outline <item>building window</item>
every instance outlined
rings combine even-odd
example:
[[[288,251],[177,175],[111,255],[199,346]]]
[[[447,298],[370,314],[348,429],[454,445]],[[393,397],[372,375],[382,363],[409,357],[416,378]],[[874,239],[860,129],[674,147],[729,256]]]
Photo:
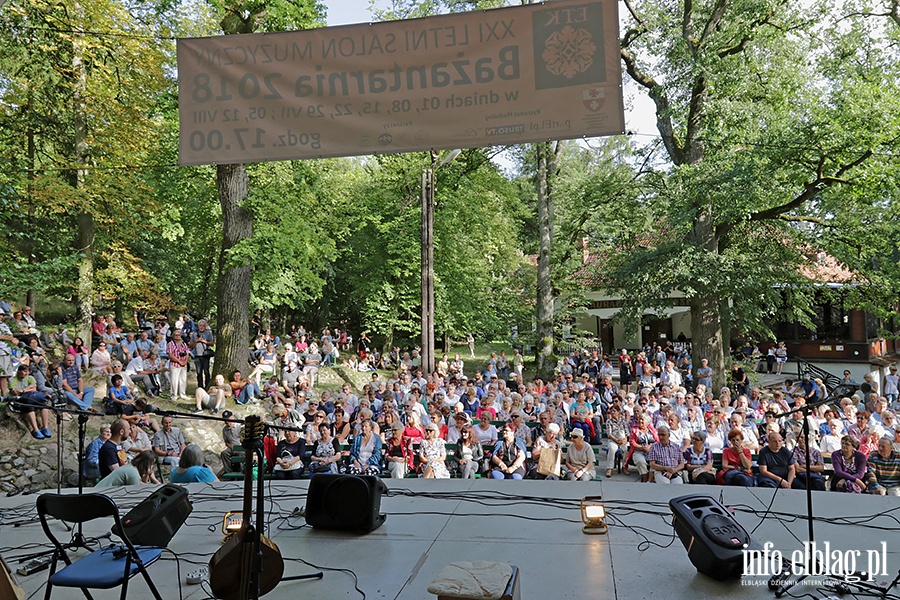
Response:
[[[815,304],[812,318],[814,330],[803,326],[799,326],[798,341],[844,340],[850,338],[850,327],[849,310],[838,304],[828,301]]]

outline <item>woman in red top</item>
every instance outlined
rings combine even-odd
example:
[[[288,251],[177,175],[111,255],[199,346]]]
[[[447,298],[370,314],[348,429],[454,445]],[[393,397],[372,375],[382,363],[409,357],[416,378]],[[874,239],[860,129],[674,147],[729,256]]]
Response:
[[[739,429],[732,429],[728,435],[729,446],[722,451],[722,468],[717,477],[725,485],[751,487],[755,484],[752,472],[751,454],[749,449],[743,447],[743,435]]]
[[[659,441],[656,430],[651,424],[652,418],[648,415],[641,415],[637,422],[637,426],[632,429],[629,441],[629,452],[625,460],[625,474],[628,474],[628,463],[630,459],[641,476],[641,481],[646,482],[650,480],[648,462],[647,464],[646,456],[652,444]]]
[[[495,406],[494,408],[495,396],[494,392],[488,392],[487,396],[481,401],[480,406],[476,413],[476,418],[480,420],[486,419],[490,421],[497,420],[497,414]]]
[[[448,426],[444,422],[444,418],[442,413],[438,410],[433,410],[430,414],[431,422],[438,427],[439,437],[446,441],[448,433]]]
[[[424,439],[425,432],[421,422],[419,414],[414,410],[411,409],[406,411],[407,420],[407,424],[404,430],[404,435],[410,438],[415,442],[418,442]]]

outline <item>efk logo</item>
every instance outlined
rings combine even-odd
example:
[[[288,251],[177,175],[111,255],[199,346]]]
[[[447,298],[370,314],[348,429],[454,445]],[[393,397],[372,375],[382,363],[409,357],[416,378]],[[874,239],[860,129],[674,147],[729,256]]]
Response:
[[[532,15],[532,29],[535,72],[535,89],[540,90],[602,84],[607,81],[604,47],[604,24],[603,3],[594,2],[554,9],[552,3],[547,3],[547,10],[536,10]]]
[[[577,29],[567,25],[560,31],[554,33],[547,39],[542,57],[545,62],[545,68],[555,75],[565,76],[568,80],[589,69],[593,61],[593,56],[596,52],[597,47],[592,40],[591,34],[584,29]]]

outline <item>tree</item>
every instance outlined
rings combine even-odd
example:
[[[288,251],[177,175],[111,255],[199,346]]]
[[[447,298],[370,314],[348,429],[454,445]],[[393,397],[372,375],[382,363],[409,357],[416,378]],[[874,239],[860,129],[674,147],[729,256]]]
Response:
[[[722,384],[724,373],[724,337],[731,325],[746,331],[765,331],[765,323],[775,312],[780,294],[773,286],[796,283],[795,298],[804,295],[797,269],[810,245],[822,245],[828,237],[820,235],[838,224],[832,217],[839,202],[844,212],[878,191],[872,175],[890,168],[883,155],[895,150],[899,131],[894,51],[875,27],[854,18],[852,27],[838,21],[842,8],[829,2],[803,12],[786,2],[675,4],[654,1],[626,2],[630,20],[622,39],[621,55],[627,74],[654,100],[658,128],[668,163],[648,188],[646,201],[652,204],[658,225],[645,236],[645,248],[636,248],[633,240],[618,240],[619,255],[608,264],[607,284],[628,292],[632,317],[643,309],[664,303],[670,292],[677,289],[690,299],[695,355],[709,358]],[[800,318],[802,303],[786,308]]]
[[[149,109],[164,86],[162,47],[145,43],[158,32],[119,3],[108,1],[85,3],[77,1],[48,3],[42,0],[23,0],[7,5],[0,40],[0,65],[4,73],[2,126],[9,154],[3,169],[12,169],[25,156],[26,177],[9,176],[14,186],[8,191],[25,214],[35,216],[35,222],[21,223],[19,231],[30,232],[30,247],[36,249],[13,258],[28,262],[65,260],[66,255],[78,257],[78,278],[72,273],[65,279],[78,281],[72,293],[77,298],[80,334],[86,339],[93,309],[95,261],[110,241],[124,233],[122,225],[139,220],[154,208],[143,199],[135,173],[122,167],[140,162],[149,140],[157,138],[157,122]],[[33,225],[48,224],[45,235],[35,235]]]
[[[222,374],[245,367],[247,349],[249,345],[249,312],[251,293],[252,258],[239,251],[243,242],[252,238],[254,230],[254,213],[243,204],[249,195],[249,181],[246,166],[239,163],[217,165],[216,175],[223,220],[223,227],[218,276],[218,330],[216,372]],[[225,35],[301,29],[322,23],[323,17],[320,5],[314,0],[300,0],[293,2],[278,0],[211,0],[210,4],[222,15],[220,24]]]
[[[553,182],[557,169],[557,161],[560,149],[560,143],[543,142],[533,145],[537,164],[536,175],[538,230],[540,243],[538,252],[536,317],[537,325],[537,341],[536,352],[537,372],[546,379],[556,367],[555,361],[547,363],[554,350],[554,304],[556,297],[553,287],[553,274],[551,268],[551,255],[553,250],[554,208]]]
[[[420,331],[420,177],[427,160],[421,152],[399,155],[382,155],[365,160],[365,166],[341,172],[343,180],[354,182],[334,211],[341,216],[331,229],[340,249],[316,315],[321,325],[337,318],[378,337],[385,348],[415,341]],[[436,171],[434,232],[435,254],[435,330],[445,341],[472,331],[490,338],[507,335],[512,324],[520,325],[522,307],[530,307],[531,287],[524,284],[531,269],[517,246],[519,224],[514,215],[521,211],[514,187],[490,160],[490,149],[464,150],[460,156]]]

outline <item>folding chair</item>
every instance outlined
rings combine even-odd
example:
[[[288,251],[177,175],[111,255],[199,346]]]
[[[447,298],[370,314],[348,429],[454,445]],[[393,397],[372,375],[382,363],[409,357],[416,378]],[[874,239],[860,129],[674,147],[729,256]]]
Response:
[[[156,600],[163,600],[145,568],[160,558],[162,548],[140,546],[135,547],[124,532],[117,506],[108,496],[100,494],[69,495],[43,494],[37,498],[36,506],[43,530],[54,546],[54,551],[44,600],[49,600],[53,586],[73,588],[80,588],[88,600],[94,600],[87,589],[108,589],[121,586],[121,600],[126,600],[128,581],[140,571]],[[73,562],[67,554],[64,547],[52,533],[47,520],[47,516],[70,523],[82,523],[104,517],[113,517],[123,543],[118,545],[113,544],[95,551]],[[67,566],[57,572],[57,563],[61,557]]]

